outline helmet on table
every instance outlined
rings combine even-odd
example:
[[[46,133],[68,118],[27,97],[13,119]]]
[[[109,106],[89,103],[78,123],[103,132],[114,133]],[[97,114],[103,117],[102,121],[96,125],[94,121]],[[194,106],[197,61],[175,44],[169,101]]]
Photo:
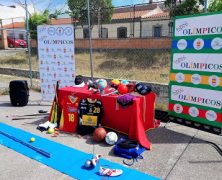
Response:
[[[142,95],[146,95],[150,93],[151,91],[151,87],[145,84],[145,83],[140,82],[135,85],[135,89],[138,93]]]

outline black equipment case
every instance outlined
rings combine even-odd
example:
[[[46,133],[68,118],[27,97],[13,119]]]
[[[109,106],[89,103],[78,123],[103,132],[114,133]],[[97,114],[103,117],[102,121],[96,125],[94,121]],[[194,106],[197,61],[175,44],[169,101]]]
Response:
[[[28,84],[26,80],[14,80],[10,82],[9,86],[10,100],[12,105],[15,106],[26,106],[28,102],[29,96],[29,91]]]

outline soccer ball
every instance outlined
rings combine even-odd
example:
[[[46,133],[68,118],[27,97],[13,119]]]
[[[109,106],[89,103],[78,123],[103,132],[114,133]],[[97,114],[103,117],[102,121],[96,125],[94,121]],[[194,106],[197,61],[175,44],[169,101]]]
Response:
[[[117,134],[114,132],[110,132],[106,134],[105,140],[107,144],[112,145],[113,145],[117,142],[118,138]]]

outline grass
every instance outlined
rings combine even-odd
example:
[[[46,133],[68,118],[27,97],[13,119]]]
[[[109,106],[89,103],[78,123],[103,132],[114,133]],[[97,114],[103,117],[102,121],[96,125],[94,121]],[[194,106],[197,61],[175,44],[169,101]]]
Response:
[[[9,56],[10,55],[1,55],[0,58],[0,66],[2,67],[6,67],[22,69],[28,69],[29,67],[28,55],[27,54],[25,51],[18,51],[20,52],[13,53]],[[32,55],[30,59],[32,63],[32,69],[34,70],[38,70],[38,60],[36,55]]]
[[[94,77],[114,78],[123,79],[142,81],[151,82],[166,83],[170,82],[168,77],[170,66],[170,52],[165,50],[133,50],[129,51],[123,50],[117,51],[97,52],[93,51],[92,61],[93,59],[93,73]],[[29,69],[29,64],[26,52],[19,52],[10,56],[0,57],[0,67],[7,67],[23,69]],[[75,56],[76,74],[80,74],[86,76],[91,76],[90,66],[89,53],[85,52],[76,52]],[[38,70],[38,59],[36,54],[32,53],[31,59],[32,65],[32,70]]]
[[[164,83],[168,84],[169,80],[170,62],[170,52],[166,50],[132,50],[128,51],[124,50],[115,51],[111,51],[99,52],[93,51],[92,61],[93,60],[93,77],[109,78],[114,79],[114,78],[140,81],[151,82]],[[24,52],[18,52],[10,55],[4,56],[0,56],[0,67],[8,67],[22,69],[29,69],[29,63],[27,59],[27,53],[23,51]],[[76,74],[80,74],[84,76],[91,76],[89,54],[88,52],[76,52],[75,57]],[[16,77],[12,76],[0,75],[1,81],[9,84],[10,81],[19,79],[26,80],[30,83],[30,80],[27,78]],[[167,110],[168,100],[163,99],[159,98],[156,103],[156,109]],[[31,59],[33,71],[39,69],[38,63],[38,59],[36,54],[32,53]],[[40,92],[40,83],[38,79],[33,79],[33,85],[32,89]],[[8,88],[0,90],[0,94],[8,94]]]
[[[29,83],[28,84],[30,88],[30,79],[28,78],[21,77],[17,76],[13,76],[5,75],[0,74],[1,84],[4,84],[4,87],[0,88],[0,95],[8,95],[9,93],[9,85],[10,81],[15,80],[25,80]],[[38,79],[32,79],[32,88],[30,89],[40,92],[40,80]]]

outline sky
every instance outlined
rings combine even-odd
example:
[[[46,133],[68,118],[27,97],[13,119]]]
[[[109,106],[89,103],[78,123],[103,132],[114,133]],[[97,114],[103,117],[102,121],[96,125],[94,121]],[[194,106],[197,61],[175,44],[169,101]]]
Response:
[[[68,9],[67,3],[67,0],[27,0],[27,4],[32,3],[36,4],[34,6],[38,11],[42,11],[46,8],[48,7],[48,9],[52,12],[56,11],[55,10],[55,9],[64,11]],[[113,6],[122,6],[136,4],[146,3],[150,1],[148,0],[112,0],[113,4]],[[18,2],[25,3],[25,0],[0,0],[0,4],[8,6],[10,5],[17,4],[14,2]],[[154,3],[155,1],[155,0],[153,1]],[[156,0],[157,1],[159,0]]]

